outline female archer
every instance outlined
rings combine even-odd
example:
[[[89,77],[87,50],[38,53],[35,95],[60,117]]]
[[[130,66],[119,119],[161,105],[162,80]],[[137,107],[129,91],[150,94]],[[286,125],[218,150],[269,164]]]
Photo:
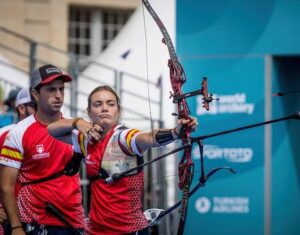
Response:
[[[143,170],[136,170],[128,175],[110,184],[105,184],[105,178],[134,167],[142,163],[143,159],[141,154],[149,148],[163,146],[177,139],[183,126],[193,130],[197,127],[197,122],[195,118],[178,120],[177,126],[172,129],[158,129],[147,132],[143,132],[135,128],[129,129],[124,126],[118,125],[118,121],[120,114],[120,101],[118,96],[112,88],[108,86],[99,86],[92,91],[88,98],[88,106],[87,110],[91,123],[79,118],[71,119],[63,119],[49,125],[48,130],[52,136],[63,141],[74,145],[75,151],[82,153],[85,157],[88,177],[91,181],[91,204],[90,209],[91,235],[110,234],[148,234],[147,221],[142,211],[143,183]]]

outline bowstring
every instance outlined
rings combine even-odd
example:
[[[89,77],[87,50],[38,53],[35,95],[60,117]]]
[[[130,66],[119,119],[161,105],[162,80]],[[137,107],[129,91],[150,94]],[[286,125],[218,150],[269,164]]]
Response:
[[[149,78],[149,67],[148,52],[148,48],[147,31],[147,26],[145,18],[145,13],[144,6],[142,3],[142,12],[143,18],[144,30],[145,48],[145,52],[146,70],[146,74],[147,86],[148,104],[150,120],[150,125],[153,137],[152,135],[152,139],[154,145],[154,129],[152,116],[152,112],[150,99],[150,95]]]
[[[152,112],[150,99],[149,72],[148,44],[148,42],[147,37],[148,39],[147,32],[147,26],[145,16],[145,12],[144,5],[142,2],[142,10],[144,29],[145,51],[146,74],[147,87],[148,101],[149,114],[150,120],[150,124],[152,136],[152,142],[154,146],[155,135],[154,137],[154,128],[152,116]],[[148,176],[150,176],[150,180],[148,177],[143,177],[147,179],[147,185],[146,194],[152,195],[151,194],[153,189],[153,185],[154,183],[151,178],[152,178],[152,167],[151,165],[149,170],[148,168],[147,175]],[[146,205],[151,206],[152,204],[152,200],[148,201],[146,200],[145,202],[145,199],[143,204],[146,206]],[[150,159],[147,158],[147,162],[148,161],[152,158],[152,152],[150,148],[149,151],[148,149]]]

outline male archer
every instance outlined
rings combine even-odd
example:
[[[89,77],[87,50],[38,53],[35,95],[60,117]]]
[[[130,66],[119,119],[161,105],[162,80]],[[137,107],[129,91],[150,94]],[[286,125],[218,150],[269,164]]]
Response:
[[[31,82],[32,94],[37,104],[37,112],[16,124],[9,133],[1,149],[0,162],[0,191],[9,222],[12,235],[36,234],[59,235],[69,235],[74,234],[74,227],[79,231],[83,231],[84,227],[84,212],[81,203],[82,198],[81,194],[79,174],[68,176],[57,173],[62,171],[72,157],[73,153],[72,146],[61,142],[48,135],[47,126],[51,123],[63,118],[60,110],[64,101],[64,84],[72,80],[70,76],[62,73],[58,68],[52,65],[46,65],[36,69],[31,78]],[[58,218],[49,213],[46,209],[49,204],[58,209],[62,215],[72,227],[68,226]],[[15,199],[15,188],[16,182],[20,182],[21,186],[17,199]]]

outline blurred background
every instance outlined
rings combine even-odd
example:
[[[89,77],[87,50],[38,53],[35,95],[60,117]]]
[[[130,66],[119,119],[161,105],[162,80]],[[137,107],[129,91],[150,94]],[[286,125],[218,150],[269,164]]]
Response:
[[[96,86],[105,84],[113,86],[121,97],[122,109],[121,123],[144,130],[160,127],[173,127],[177,119],[170,114],[177,111],[169,96],[170,86],[168,66],[168,50],[161,40],[162,35],[154,21],[139,0],[0,0],[0,128],[16,121],[13,105],[14,95],[19,88],[29,86],[29,76],[36,67],[48,63],[54,64],[73,76],[73,82],[67,86],[63,115],[86,117],[87,95]],[[202,96],[188,98],[191,114],[198,118],[199,126],[193,136],[204,135],[287,116],[300,111],[300,0],[263,0],[259,1],[241,0],[148,0],[165,25],[176,47],[176,51],[187,75],[187,80],[183,87],[184,92],[201,89],[202,77],[208,77],[209,93],[219,100],[212,102],[209,112],[202,109]],[[205,171],[221,166],[231,166],[238,173],[234,175],[224,172],[217,173],[190,199],[185,234],[249,234],[276,235],[283,234],[300,235],[300,152],[299,143],[300,121],[289,119],[279,123],[259,127],[204,140]],[[165,209],[182,198],[177,186],[178,180],[177,165],[181,155],[176,154],[145,168],[145,190],[144,207]],[[152,229],[152,234],[176,234],[179,214],[177,210],[162,220],[160,224]],[[83,204],[88,212],[89,206],[88,181],[82,166]],[[176,144],[150,151],[145,156],[146,160],[167,152],[180,145],[180,140]],[[193,150],[193,160],[195,164],[194,185],[199,181],[199,151],[196,146]]]

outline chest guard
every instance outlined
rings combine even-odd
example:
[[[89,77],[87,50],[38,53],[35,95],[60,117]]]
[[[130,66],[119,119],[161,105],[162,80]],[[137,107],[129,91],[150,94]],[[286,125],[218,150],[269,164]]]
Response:
[[[121,126],[117,128],[107,144],[106,149],[103,156],[101,164],[101,171],[105,171],[109,177],[116,173],[120,173],[124,171],[135,167],[143,163],[143,157],[135,155],[130,155],[128,151],[127,151],[125,147],[123,147],[119,139],[121,131],[128,129],[124,126]],[[130,175],[134,175],[140,172],[142,170],[137,170],[127,174]]]

